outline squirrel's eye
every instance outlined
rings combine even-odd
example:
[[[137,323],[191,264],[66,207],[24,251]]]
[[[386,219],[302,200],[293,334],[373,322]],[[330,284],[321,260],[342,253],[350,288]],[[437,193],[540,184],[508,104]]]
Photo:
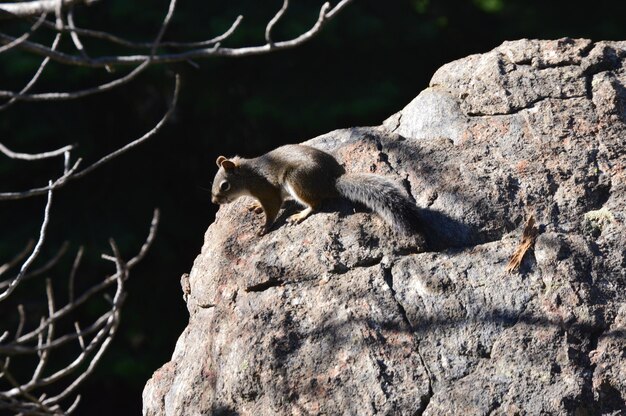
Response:
[[[230,188],[230,183],[226,181],[223,181],[220,185],[220,190],[221,192],[225,192],[229,190]]]

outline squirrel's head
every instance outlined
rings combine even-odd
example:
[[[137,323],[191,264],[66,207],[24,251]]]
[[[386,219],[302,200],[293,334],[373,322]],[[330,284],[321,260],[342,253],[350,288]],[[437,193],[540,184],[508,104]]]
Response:
[[[245,178],[241,177],[239,162],[238,158],[228,159],[223,156],[219,156],[215,162],[219,168],[214,179],[212,187],[212,202],[216,204],[226,204],[231,202],[245,194]]]

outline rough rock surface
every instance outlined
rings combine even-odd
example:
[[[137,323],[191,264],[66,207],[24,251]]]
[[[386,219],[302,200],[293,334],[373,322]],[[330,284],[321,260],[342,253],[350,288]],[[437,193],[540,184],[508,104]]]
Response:
[[[348,171],[384,173],[402,183],[422,209],[424,235],[409,240],[396,234],[379,218],[344,201],[333,202],[298,226],[286,226],[284,219],[295,207],[288,207],[273,231],[262,238],[255,235],[263,220],[246,210],[246,199],[221,208],[206,234],[204,246],[189,275],[183,277],[190,318],[170,361],[157,371],[144,389],[144,415],[299,415],[318,414],[385,415],[534,414],[616,415],[626,409],[626,60],[626,43],[563,39],[552,41],[523,40],[507,42],[490,52],[449,63],[434,73],[430,86],[401,111],[377,127],[339,130],[308,142],[336,154]],[[540,226],[534,250],[528,253],[518,273],[506,274],[505,267],[520,240],[521,228],[531,214]]]

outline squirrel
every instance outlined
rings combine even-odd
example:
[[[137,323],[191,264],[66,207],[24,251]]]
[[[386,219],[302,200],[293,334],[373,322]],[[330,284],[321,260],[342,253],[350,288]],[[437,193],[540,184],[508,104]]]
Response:
[[[216,161],[218,168],[212,187],[212,202],[216,204],[227,204],[242,196],[250,196],[258,201],[247,208],[258,213],[265,212],[265,224],[258,234],[261,236],[267,233],[272,226],[284,201],[290,197],[306,208],[302,211],[287,218],[289,223],[296,224],[301,222],[318,209],[322,200],[341,197],[364,205],[377,213],[397,230],[406,235],[415,233],[418,220],[418,208],[398,185],[383,176],[372,174],[356,174],[346,173],[342,165],[330,154],[310,146],[293,144],[279,147],[259,157],[247,159],[236,156],[230,159],[220,155]]]

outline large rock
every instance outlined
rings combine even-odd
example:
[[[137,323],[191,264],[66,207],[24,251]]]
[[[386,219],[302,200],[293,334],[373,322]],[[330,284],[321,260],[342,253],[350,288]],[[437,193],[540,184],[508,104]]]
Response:
[[[144,415],[278,415],[339,414],[365,415],[520,414],[616,414],[626,408],[626,230],[624,225],[626,198],[626,43],[564,39],[553,41],[509,41],[489,53],[470,56],[443,66],[433,76],[430,87],[380,127],[338,130],[307,142],[333,153],[351,172],[376,172],[398,180],[422,208],[423,236],[401,238],[378,217],[343,201],[328,203],[324,210],[296,226],[286,226],[284,219],[295,207],[288,207],[274,231],[263,237],[256,237],[262,219],[245,210],[245,199],[221,208],[189,276],[182,276],[190,318],[170,361],[155,373],[144,389]],[[506,264],[519,242],[523,222],[533,214],[537,220],[540,234],[518,273],[505,273]]]

